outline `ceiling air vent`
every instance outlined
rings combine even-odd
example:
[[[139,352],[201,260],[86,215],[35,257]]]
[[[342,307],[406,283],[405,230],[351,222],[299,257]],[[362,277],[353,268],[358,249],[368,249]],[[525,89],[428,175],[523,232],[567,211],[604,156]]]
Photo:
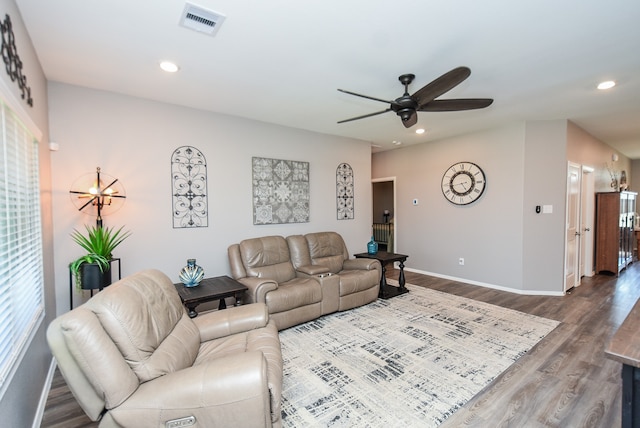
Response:
[[[186,4],[180,20],[180,25],[187,28],[212,36],[214,36],[225,19],[225,16],[219,13],[188,3]]]

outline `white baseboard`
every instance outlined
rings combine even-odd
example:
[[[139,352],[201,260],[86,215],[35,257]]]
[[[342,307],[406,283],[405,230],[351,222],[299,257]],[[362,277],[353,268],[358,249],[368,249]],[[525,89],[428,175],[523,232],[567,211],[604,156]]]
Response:
[[[437,273],[419,270],[405,267],[404,270],[425,275],[446,279],[454,281],[483,287],[523,295],[559,296],[565,296],[563,292],[531,290],[526,290],[516,289],[467,279],[450,276]]]
[[[49,369],[45,383],[40,398],[38,406],[37,411],[34,417],[32,428],[38,428],[41,426],[42,420],[44,413],[49,392],[50,392],[51,385],[55,372],[57,365],[55,360],[56,359],[52,357]]]

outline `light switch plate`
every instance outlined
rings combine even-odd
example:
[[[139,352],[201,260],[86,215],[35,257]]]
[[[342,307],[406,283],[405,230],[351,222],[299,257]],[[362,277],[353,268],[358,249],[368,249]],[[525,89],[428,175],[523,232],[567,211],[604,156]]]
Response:
[[[542,213],[545,214],[549,214],[553,212],[553,206],[551,205],[543,205],[542,209]]]

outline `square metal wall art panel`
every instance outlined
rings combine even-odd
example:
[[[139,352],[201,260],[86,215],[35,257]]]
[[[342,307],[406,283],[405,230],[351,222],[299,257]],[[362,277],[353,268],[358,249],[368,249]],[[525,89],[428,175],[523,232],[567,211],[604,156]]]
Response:
[[[309,222],[309,202],[310,198],[309,173],[309,162],[253,157],[252,162],[253,220],[254,225],[271,224],[300,223]]]

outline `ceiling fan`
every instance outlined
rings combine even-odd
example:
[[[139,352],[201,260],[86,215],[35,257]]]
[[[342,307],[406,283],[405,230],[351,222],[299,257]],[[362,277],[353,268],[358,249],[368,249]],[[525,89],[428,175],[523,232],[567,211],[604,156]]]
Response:
[[[492,104],[493,99],[485,98],[447,99],[440,100],[436,99],[462,82],[472,73],[468,67],[457,67],[434,80],[417,91],[412,96],[408,92],[408,87],[415,78],[415,74],[404,74],[398,77],[405,89],[404,95],[391,101],[364,95],[341,89],[337,91],[390,104],[388,109],[340,121],[337,123],[343,123],[361,119],[392,111],[400,117],[404,126],[408,129],[417,123],[417,111],[435,112],[467,110],[485,108]]]

